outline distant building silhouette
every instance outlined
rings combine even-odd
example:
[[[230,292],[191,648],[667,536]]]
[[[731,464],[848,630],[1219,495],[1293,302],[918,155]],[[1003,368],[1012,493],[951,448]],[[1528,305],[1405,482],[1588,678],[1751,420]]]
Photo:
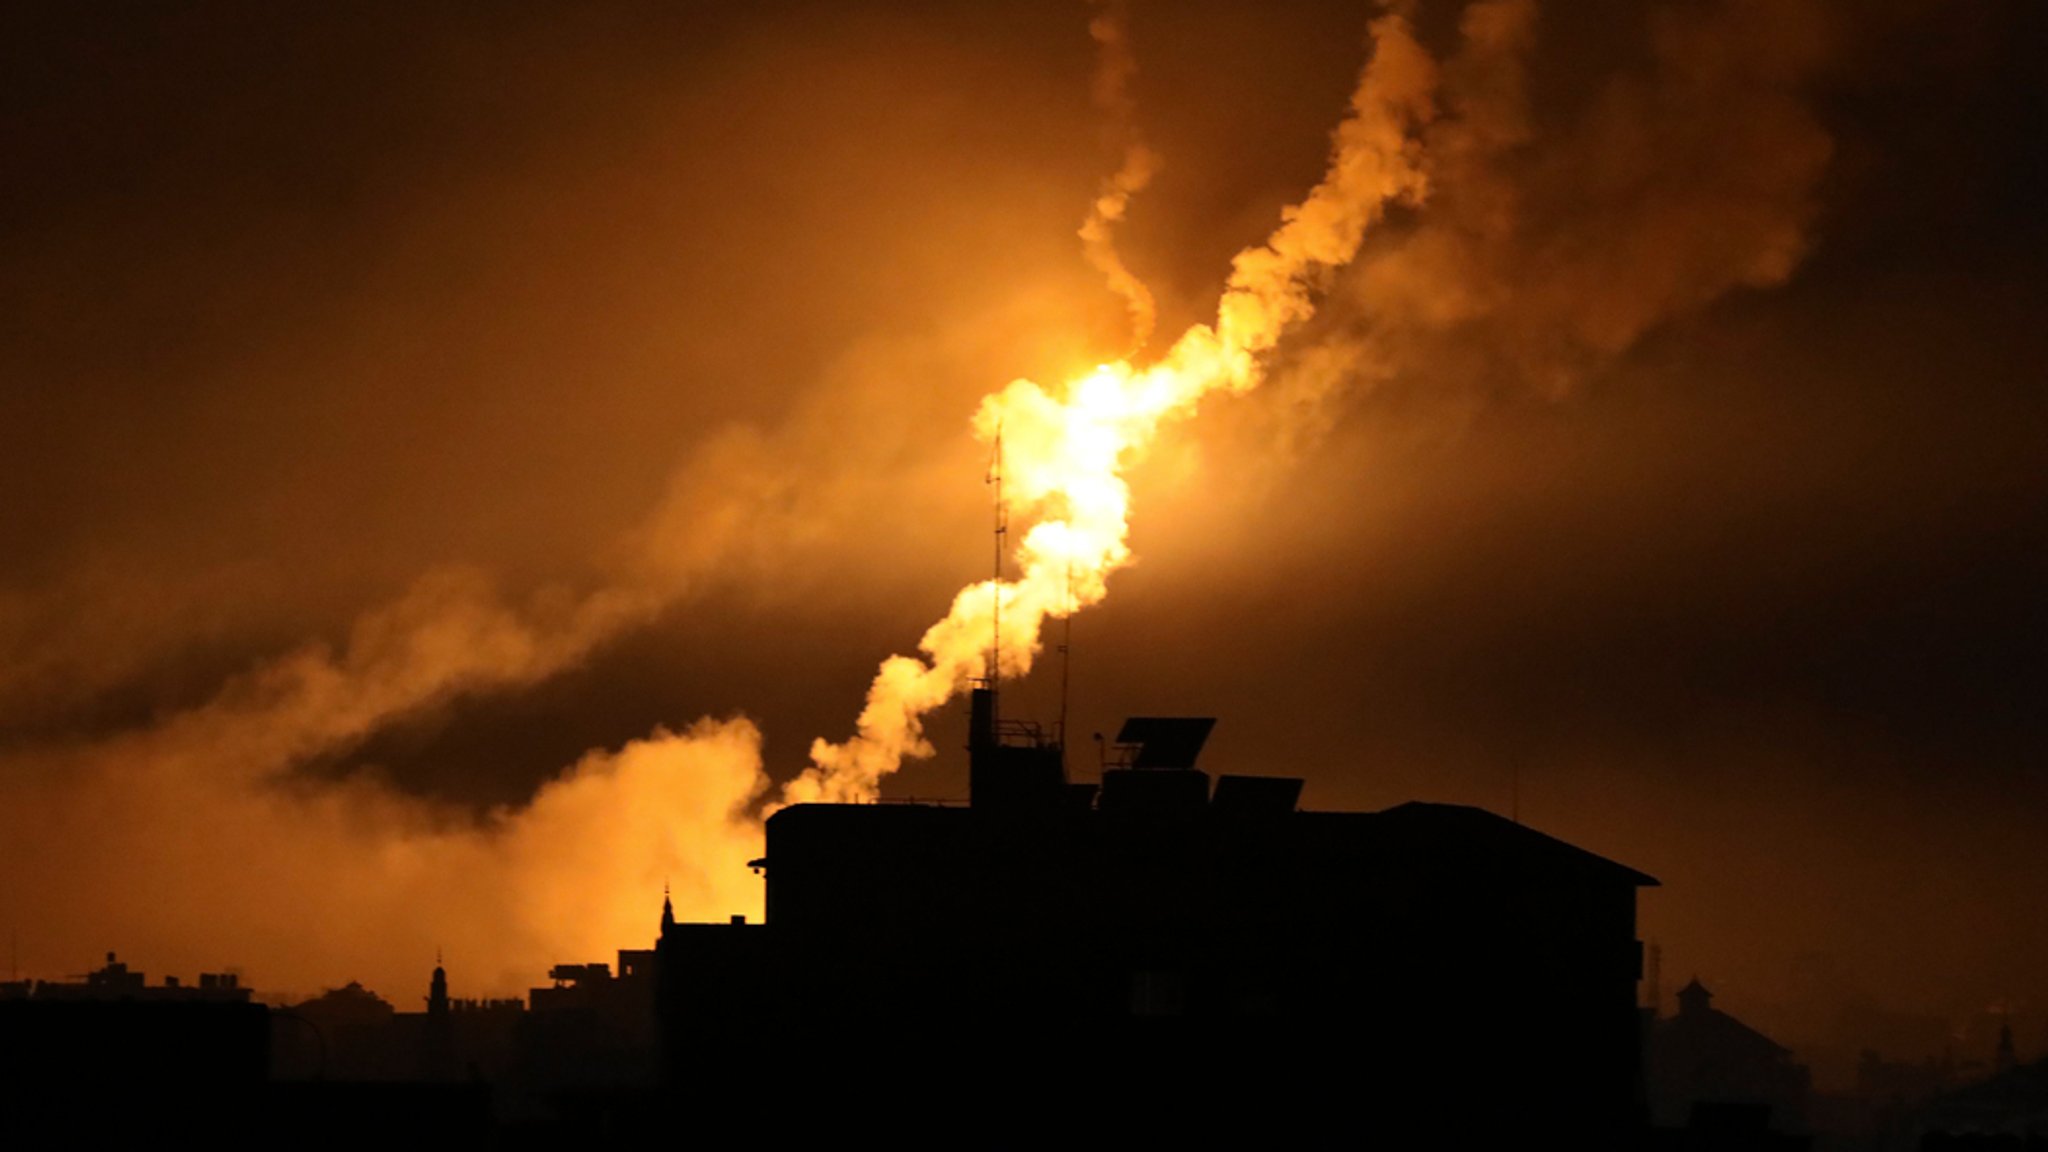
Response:
[[[242,986],[234,973],[202,973],[196,984],[186,984],[177,977],[168,975],[160,985],[148,985],[144,973],[132,970],[112,952],[107,952],[105,966],[86,973],[82,978],[63,981],[35,981],[28,995],[42,1001],[99,1001],[247,1003],[251,998],[251,990]]]
[[[272,1019],[272,1078],[287,1081],[397,1082],[401,1081],[508,1080],[517,1061],[517,1044],[527,1005],[517,999],[460,999],[451,995],[447,969],[438,960],[429,978],[424,1012],[403,1012],[356,981],[276,1011]]]
[[[995,722],[992,694],[977,689],[971,706],[971,805],[795,805],[767,821],[767,924],[677,924],[663,931],[659,952],[661,1034],[670,1084],[727,1098],[780,1094],[795,1060],[808,1104],[827,1109],[891,1097],[981,1118],[1006,1132],[1083,1117],[1130,1129],[1330,1136],[1397,1131],[1554,1133],[1592,1140],[1623,1138],[1643,1124],[1636,1002],[1643,953],[1635,934],[1635,891],[1654,879],[1480,809],[1415,802],[1377,813],[1297,812],[1298,779],[1224,776],[1215,786],[1193,765],[1210,722],[1142,718],[1126,725],[1100,790],[1066,783],[1055,745]]]
[[[392,1004],[358,982],[352,981],[281,1009],[274,1024],[275,1065],[286,1078],[355,1081],[385,1081],[415,1078],[419,1071],[415,1045],[397,1027],[398,1014]]]
[[[1790,1050],[1727,1013],[1711,1007],[1712,994],[1696,977],[1677,993],[1678,1014],[1655,1021],[1650,1029],[1647,1060],[1653,1117],[1661,1125],[1683,1125],[1698,1105],[1747,1104],[1767,1107],[1772,1127],[1795,1131],[1804,1124],[1810,1077],[1807,1068],[1793,1061]]]
[[[1916,1109],[1908,1128],[1923,1138],[1943,1136],[1981,1139],[1995,1137],[2011,1142],[2004,1146],[2038,1147],[2048,1143],[2048,1060],[2017,1064],[1979,1081],[1951,1089],[1927,1101]]]
[[[1948,1083],[1905,1110],[1894,1131],[1919,1138],[1922,1148],[2013,1147],[2048,1147],[2048,1060],[2022,1061],[2015,1049],[2009,1017],[2002,1019],[1993,1059],[1988,1068],[1977,1060],[1959,1064],[1947,1056],[1942,1064],[1953,1073]]]
[[[1873,1049],[1865,1049],[1860,1054],[1856,1072],[1855,1091],[1857,1096],[1877,1106],[1897,1107],[1917,1103],[1956,1086],[1960,1080],[1960,1072],[1952,1055],[1945,1053],[1940,1057],[1926,1057],[1920,1060],[1889,1060]]]

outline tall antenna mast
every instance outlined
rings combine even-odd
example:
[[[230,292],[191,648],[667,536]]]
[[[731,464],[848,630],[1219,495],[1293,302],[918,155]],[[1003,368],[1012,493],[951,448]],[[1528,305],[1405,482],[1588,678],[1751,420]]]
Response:
[[[1065,736],[1067,731],[1071,658],[1071,635],[1075,604],[1073,594],[1073,570],[1070,562],[1065,569],[1065,611],[1062,641],[1059,647],[1061,659],[1060,704],[1058,733],[1062,762],[1064,766]]]
[[[1004,567],[1004,554],[1007,532],[1007,511],[1003,498],[1003,428],[999,421],[994,440],[992,464],[988,482],[994,485],[994,536],[992,598],[992,639],[987,670],[987,681],[991,696],[991,717],[994,718],[1000,667],[1001,586]]]

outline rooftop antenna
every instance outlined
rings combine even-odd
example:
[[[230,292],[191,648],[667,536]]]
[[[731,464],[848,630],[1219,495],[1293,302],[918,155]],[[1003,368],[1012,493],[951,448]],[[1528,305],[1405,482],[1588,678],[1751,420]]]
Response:
[[[1059,742],[1062,768],[1065,764],[1065,740],[1068,724],[1069,692],[1071,664],[1071,642],[1073,618],[1076,607],[1073,592],[1073,568],[1071,562],[1065,568],[1065,615],[1063,619],[1062,641],[1058,649],[1061,659],[1060,704],[1057,738]]]
[[[994,487],[994,531],[992,599],[992,639],[987,668],[987,683],[990,693],[992,727],[997,714],[996,709],[1000,662],[1001,587],[1004,567],[1004,552],[1007,534],[1007,511],[1003,496],[1003,427],[999,420],[994,439],[992,461],[986,481]]]

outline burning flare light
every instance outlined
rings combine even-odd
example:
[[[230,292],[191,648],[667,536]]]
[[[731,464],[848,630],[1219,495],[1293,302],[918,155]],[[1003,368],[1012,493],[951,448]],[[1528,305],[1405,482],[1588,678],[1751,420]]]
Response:
[[[983,440],[1002,438],[1005,494],[1029,525],[1015,553],[1020,576],[971,584],[957,595],[947,615],[924,634],[920,656],[891,655],[872,681],[855,735],[842,743],[814,742],[811,766],[785,788],[782,803],[870,800],[906,756],[929,757],[922,721],[989,666],[995,612],[1003,626],[993,662],[998,678],[1024,676],[1034,662],[1044,622],[1103,600],[1109,575],[1127,563],[1130,491],[1122,473],[1168,422],[1191,415],[1211,393],[1243,394],[1260,384],[1265,356],[1289,328],[1311,315],[1318,278],[1353,259],[1366,231],[1392,202],[1418,202],[1427,190],[1416,132],[1434,116],[1435,67],[1400,15],[1385,15],[1371,24],[1372,55],[1335,137],[1327,174],[1265,242],[1238,254],[1214,323],[1193,325],[1156,361],[1142,368],[1127,361],[1109,363],[1054,390],[1022,378],[984,399],[972,422]],[[1130,187],[1107,213],[1098,204],[1089,224],[1120,217]]]

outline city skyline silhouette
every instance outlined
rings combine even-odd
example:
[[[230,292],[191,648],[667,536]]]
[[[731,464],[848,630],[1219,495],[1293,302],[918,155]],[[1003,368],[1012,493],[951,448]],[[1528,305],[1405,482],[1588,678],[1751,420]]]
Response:
[[[795,966],[821,987],[889,986],[903,1011],[958,986],[897,916],[971,874],[999,906],[1061,910],[1059,986],[1102,1006],[1200,1005],[1209,1031],[1153,1058],[1162,1070],[1220,1041],[1221,1002],[1268,1004],[1252,983],[1344,1003],[1326,1022],[1448,1046],[1419,1009],[1272,974],[1381,963],[1374,950],[1256,919],[1383,923],[1456,1032],[1596,1033],[1509,1007],[1534,939],[1569,922],[1432,890],[1434,928],[1370,869],[1304,904],[1321,881],[1275,863],[1341,826],[1345,853],[1470,846],[1483,854],[1546,840],[1661,882],[1630,896],[1632,1067],[1619,1054],[1560,1062],[1611,1071],[1532,1088],[1537,1072],[1481,1080],[1538,1113],[1627,1078],[1633,1102],[1584,1111],[1696,1140],[2021,1134],[2048,1044],[2048,15],[2021,0],[1087,2],[719,8],[625,0],[484,15],[446,5],[283,11],[239,0],[136,13],[49,5],[11,16],[0,42],[0,922],[18,1047],[88,1066],[122,1028],[157,1042],[190,1028],[235,1090],[300,1119],[347,1106],[282,1084],[491,1085],[392,1091],[375,1108],[516,1128],[510,1098],[591,1130],[636,1125],[676,1085],[656,959],[677,938],[740,950],[712,967],[786,1044],[827,1043],[829,1010],[786,985],[739,994],[747,966]],[[879,871],[827,903],[864,917],[826,948],[777,852],[831,844],[832,874]],[[1121,867],[1132,813],[1171,810],[1194,839],[1158,842],[1201,874],[1264,877],[1181,888]],[[1157,924],[1085,893],[1156,884],[1193,919]],[[975,862],[983,839],[1078,853],[1022,874]],[[1258,861],[1233,813],[1288,811]],[[926,843],[951,871],[887,872],[895,853]],[[908,951],[861,981],[876,923]],[[1418,1103],[1452,1081],[1367,1077]]]

